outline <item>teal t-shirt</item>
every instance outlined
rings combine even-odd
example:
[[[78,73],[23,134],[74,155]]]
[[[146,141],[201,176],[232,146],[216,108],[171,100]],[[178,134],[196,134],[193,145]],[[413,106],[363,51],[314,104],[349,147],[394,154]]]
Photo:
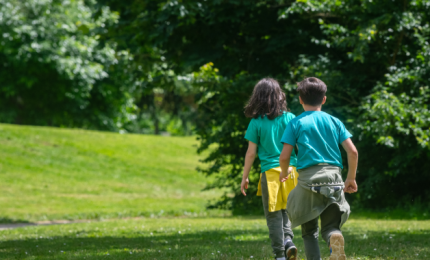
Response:
[[[245,139],[246,139],[258,145],[257,151],[261,164],[261,172],[264,172],[270,169],[280,167],[279,158],[284,145],[280,141],[288,124],[295,116],[293,113],[285,112],[276,118],[271,120],[266,117],[262,118],[261,117],[252,119],[245,134]],[[297,158],[294,150],[290,162],[290,166],[296,166]]]
[[[339,145],[344,141],[352,136],[346,129],[343,123],[338,119],[322,111],[307,111],[292,120],[288,125],[281,140],[282,143],[286,143],[294,146],[298,145],[298,162],[297,169],[303,169],[321,163],[325,163],[343,168],[341,155]]]

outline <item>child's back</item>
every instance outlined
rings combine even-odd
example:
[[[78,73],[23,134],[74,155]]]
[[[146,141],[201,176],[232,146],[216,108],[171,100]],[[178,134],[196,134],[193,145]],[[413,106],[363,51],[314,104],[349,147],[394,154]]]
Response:
[[[279,159],[283,146],[280,140],[288,124],[295,116],[291,113],[287,112],[285,96],[280,87],[278,82],[273,79],[267,78],[259,81],[255,87],[252,95],[245,109],[245,115],[252,119],[246,132],[245,138],[249,141],[247,153],[245,157],[245,162],[241,188],[242,193],[246,196],[245,190],[248,186],[248,176],[257,152],[261,163],[261,172],[257,195],[262,196],[263,207],[269,231],[269,236],[272,242],[272,248],[276,259],[283,260],[287,259],[292,260],[296,260],[297,253],[297,249],[292,241],[294,234],[291,228],[291,224],[285,211],[288,194],[297,185],[297,173],[295,168],[297,159],[295,153],[291,154],[290,163],[287,170],[292,172],[292,178],[282,184],[279,180],[281,170],[279,167]]]
[[[288,124],[295,116],[291,113],[287,112],[283,112],[283,114],[273,119],[269,119],[267,116],[254,118],[251,120],[244,138],[258,145],[257,153],[261,163],[261,173],[273,168],[279,167],[279,157],[282,151],[283,145],[280,141],[285,130]],[[293,153],[290,165],[296,166],[297,158]]]
[[[350,139],[351,135],[340,120],[321,111],[321,106],[325,103],[327,87],[324,82],[316,78],[308,78],[299,83],[300,102],[306,112],[295,118],[289,123],[281,140],[284,144],[283,150],[280,157],[280,163],[283,173],[288,166],[290,156],[294,146],[298,145],[298,157],[297,168],[299,172],[298,185],[290,194],[288,198],[287,213],[292,223],[292,227],[301,225],[305,248],[305,252],[308,260],[320,260],[321,256],[318,244],[318,219],[321,218],[321,232],[323,238],[334,251],[330,259],[342,260],[346,259],[343,247],[344,241],[341,230],[342,226],[348,218],[350,213],[349,205],[345,199],[344,191],[351,193],[357,190],[355,179],[358,155],[354,145]],[[343,182],[341,172],[343,165],[339,145],[344,147],[348,155],[349,170],[347,180]],[[281,174],[280,178],[285,177]]]
[[[341,155],[339,146],[343,141],[352,136],[345,128],[344,124],[338,119],[322,111],[306,111],[299,116],[293,119],[289,125],[285,135],[282,140],[282,142],[298,146],[298,164],[297,169],[302,169],[322,163],[325,163],[343,168]]]

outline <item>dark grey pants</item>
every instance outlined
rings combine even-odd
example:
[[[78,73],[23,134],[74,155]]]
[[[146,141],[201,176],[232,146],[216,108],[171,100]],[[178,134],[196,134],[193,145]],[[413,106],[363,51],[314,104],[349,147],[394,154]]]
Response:
[[[277,258],[281,258],[285,256],[284,249],[284,239],[292,239],[294,235],[291,227],[291,223],[289,220],[285,210],[281,210],[273,212],[269,212],[269,197],[268,190],[267,181],[265,173],[262,174],[261,182],[262,196],[263,206],[267,223],[269,230],[269,235],[271,242],[273,252]]]
[[[318,218],[314,219],[301,225],[302,237],[304,241],[305,251],[306,256],[308,260],[320,260],[321,258],[318,242],[319,229],[318,224]],[[337,205],[331,204],[326,210],[322,212],[320,216],[321,220],[321,233],[323,238],[329,246],[331,235],[337,233],[342,234],[340,229],[341,217],[341,213]]]

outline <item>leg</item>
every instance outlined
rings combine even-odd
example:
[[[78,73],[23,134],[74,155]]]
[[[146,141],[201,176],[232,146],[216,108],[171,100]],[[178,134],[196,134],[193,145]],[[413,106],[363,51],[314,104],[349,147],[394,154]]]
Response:
[[[321,259],[319,247],[318,242],[319,229],[318,228],[318,218],[316,218],[312,220],[301,225],[302,235],[303,241],[304,239],[305,253],[308,260],[319,260]]]
[[[281,211],[269,212],[269,205],[267,181],[265,173],[263,173],[261,180],[262,196],[263,206],[266,218],[268,229],[269,227],[269,236],[271,240],[271,244],[272,246],[273,252],[277,258],[282,258],[285,256],[283,222],[283,217]]]
[[[321,213],[321,231],[323,239],[327,242],[328,245],[330,245],[330,238],[332,234],[342,234],[341,230],[340,229],[341,217],[341,213],[338,206],[334,204],[331,204],[326,210]]]
[[[342,233],[340,229],[341,217],[341,213],[337,205],[331,204],[321,215],[321,232],[323,238],[332,249],[331,260],[345,260],[346,256],[344,252],[344,239]]]
[[[291,227],[291,223],[288,218],[288,216],[286,212],[286,210],[282,209],[284,210],[281,210],[282,215],[283,219],[283,225],[284,239],[286,240],[290,239],[291,241],[294,237],[294,234]]]
[[[285,250],[286,260],[297,260],[297,248],[292,241],[292,240],[294,236],[291,226],[291,221],[289,221],[288,216],[286,212],[286,210],[281,210],[281,212],[283,219],[284,244]]]

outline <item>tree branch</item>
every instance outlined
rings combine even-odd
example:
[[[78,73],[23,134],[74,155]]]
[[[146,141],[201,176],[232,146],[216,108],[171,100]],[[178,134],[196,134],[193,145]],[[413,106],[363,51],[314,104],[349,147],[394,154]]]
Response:
[[[396,60],[397,54],[400,48],[405,32],[403,29],[397,41],[395,49],[393,55],[393,57],[390,63],[391,66],[394,65]]]

